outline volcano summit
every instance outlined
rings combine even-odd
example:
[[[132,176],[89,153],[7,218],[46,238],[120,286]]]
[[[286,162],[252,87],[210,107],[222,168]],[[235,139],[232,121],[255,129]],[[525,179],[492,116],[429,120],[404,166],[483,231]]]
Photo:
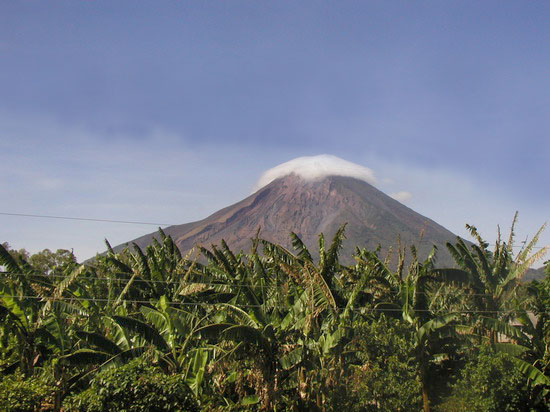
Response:
[[[259,228],[261,238],[292,248],[289,235],[291,231],[296,233],[314,254],[317,249],[319,233],[323,233],[328,242],[342,224],[347,223],[346,238],[341,255],[343,262],[350,262],[356,246],[373,249],[380,245],[383,252],[397,245],[399,239],[404,246],[416,245],[421,258],[426,257],[434,244],[439,248],[438,260],[441,264],[450,263],[450,256],[446,253],[445,243],[456,239],[455,235],[435,222],[417,213],[374,187],[371,183],[375,183],[374,173],[369,169],[332,156],[323,155],[295,159],[271,169],[263,174],[259,181],[255,192],[241,201],[225,208],[200,221],[167,227],[164,231],[173,238],[180,250],[185,253],[196,245],[209,246],[225,240],[233,251],[248,250]],[[155,233],[151,233],[133,241],[141,247],[149,245]]]

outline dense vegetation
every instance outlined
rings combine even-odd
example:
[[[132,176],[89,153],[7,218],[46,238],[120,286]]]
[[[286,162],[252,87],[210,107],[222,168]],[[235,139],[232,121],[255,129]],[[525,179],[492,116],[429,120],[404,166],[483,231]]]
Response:
[[[353,266],[339,264],[339,253],[344,237],[343,227],[328,246],[321,234],[317,261],[293,233],[293,251],[257,238],[250,252],[233,253],[225,243],[183,258],[171,238],[159,231],[159,238],[144,251],[136,246],[117,254],[111,249],[88,264],[78,264],[70,251],[44,252],[31,256],[22,251],[11,250],[7,244],[0,247],[0,264],[3,268],[0,284],[1,366],[0,410],[154,410],[311,410],[328,411],[344,408],[350,411],[465,411],[546,410],[550,400],[550,263],[543,282],[520,283],[527,269],[547,251],[536,247],[537,238],[514,254],[513,227],[507,242],[498,238],[492,252],[473,226],[469,228],[477,244],[470,245],[459,239],[448,247],[456,262],[456,268],[436,268],[436,250],[426,260],[419,260],[413,247],[408,253],[412,263],[405,265],[405,250],[396,250],[399,264],[391,268],[390,259],[379,252],[357,249]]]

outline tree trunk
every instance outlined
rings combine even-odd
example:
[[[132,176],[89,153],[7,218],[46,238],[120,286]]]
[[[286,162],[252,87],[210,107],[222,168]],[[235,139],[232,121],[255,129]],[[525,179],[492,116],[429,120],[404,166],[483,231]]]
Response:
[[[423,408],[424,412],[430,412],[430,407],[427,385],[423,378],[422,385],[422,390],[423,404]]]
[[[493,346],[498,342],[498,336],[496,331],[492,330],[490,332],[490,345]]]
[[[421,359],[421,367],[420,374],[422,389],[423,407],[423,411],[426,412],[430,412],[430,404],[428,388],[427,375],[427,367],[425,363],[424,359]]]

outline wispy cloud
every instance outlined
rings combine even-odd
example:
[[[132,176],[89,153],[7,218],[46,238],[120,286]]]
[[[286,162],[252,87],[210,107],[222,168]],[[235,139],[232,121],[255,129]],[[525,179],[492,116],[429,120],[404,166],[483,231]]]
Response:
[[[267,164],[274,164],[296,156],[289,148],[277,153],[227,145],[195,146],[185,136],[158,130],[143,136],[101,134],[74,126],[58,124],[52,120],[27,116],[20,117],[0,112],[0,174],[4,177],[0,181],[4,212],[41,214],[151,222],[184,223],[204,218],[219,209],[240,200],[248,194],[258,176],[263,175],[256,184],[263,185],[284,174],[294,172],[312,179],[327,173],[353,176],[376,184],[379,189],[391,194],[418,212],[440,223],[458,235],[467,236],[464,223],[474,223],[488,239],[495,236],[497,224],[506,229],[516,209],[520,211],[518,239],[531,235],[549,218],[547,208],[539,202],[517,196],[506,188],[488,184],[484,181],[445,169],[389,160],[378,154],[361,157],[356,153],[348,153],[355,164],[330,155],[303,157],[280,165],[261,175]],[[0,217],[0,241],[7,241],[15,247],[24,247],[32,251],[48,248],[74,248],[80,259],[88,258],[104,248],[103,239],[107,238],[115,245],[154,231],[151,226],[124,225],[47,220],[17,217]],[[541,239],[541,244],[550,244],[550,236],[547,232]]]
[[[511,222],[515,211],[519,211],[519,219],[516,231],[518,241],[527,239],[535,234],[542,224],[550,220],[546,205],[517,195],[504,184],[500,186],[480,178],[476,179],[465,173],[460,173],[439,167],[424,166],[404,161],[391,161],[378,156],[366,155],[364,161],[374,168],[379,175],[390,178],[393,183],[381,183],[381,190],[392,192],[396,185],[415,195],[407,200],[407,206],[441,224],[458,235],[471,239],[465,227],[466,223],[475,225],[486,239],[494,242],[499,225],[505,233]],[[550,245],[550,231],[546,230],[540,238],[540,245]]]
[[[411,199],[413,197],[412,193],[405,191],[401,191],[394,193],[390,194],[390,197],[400,202],[404,203]]]
[[[1,154],[0,173],[4,178],[0,182],[3,201],[1,211],[8,212],[139,221],[165,222],[179,224],[204,218],[209,214],[243,197],[254,180],[254,173],[247,181],[243,176],[247,169],[236,167],[246,155],[226,147],[211,147],[193,148],[186,137],[158,129],[144,136],[99,133],[69,125],[62,125],[47,118],[0,113]],[[87,258],[104,248],[103,240],[106,236],[114,245],[151,232],[155,227],[62,221],[5,216],[0,218],[0,241],[35,251],[45,248],[75,248],[78,258]]]

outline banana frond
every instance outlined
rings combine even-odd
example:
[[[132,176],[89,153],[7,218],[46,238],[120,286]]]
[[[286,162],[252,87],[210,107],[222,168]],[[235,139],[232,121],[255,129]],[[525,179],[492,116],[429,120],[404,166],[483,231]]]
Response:
[[[493,346],[496,351],[499,352],[505,353],[512,356],[516,357],[520,357],[530,350],[528,348],[524,346],[512,343],[495,343]]]
[[[328,272],[334,270],[338,265],[338,257],[343,245],[345,238],[345,231],[347,224],[346,222],[338,229],[334,236],[323,263],[321,266],[321,274],[325,279],[328,274]],[[323,246],[324,248],[324,241]]]
[[[522,262],[518,260],[514,272],[515,278],[521,280],[530,267],[532,267],[534,263],[540,260],[550,251],[550,247],[547,246],[542,248],[530,256],[523,259],[526,259]]]
[[[51,303],[51,308],[54,312],[74,315],[87,316],[91,316],[92,312],[89,308],[86,307],[83,301],[79,300],[74,300],[74,301],[69,298],[62,298],[64,299],[48,301],[48,303]]]
[[[232,314],[235,318],[239,320],[239,323],[246,326],[255,327],[260,327],[258,320],[254,319],[252,316],[242,309],[236,306],[229,304],[221,304],[220,306]]]
[[[430,338],[430,336],[439,331],[443,328],[449,325],[460,318],[460,314],[456,313],[452,313],[439,317],[437,317],[423,324],[417,331],[417,339],[419,343],[424,341]]]
[[[288,265],[292,265],[296,264],[297,259],[295,255],[291,252],[282,246],[268,241],[264,239],[260,239],[260,243],[262,244],[264,255],[272,259],[277,262],[282,262]]]
[[[483,249],[487,249],[489,245],[485,240],[483,240],[479,233],[477,228],[476,227],[472,225],[466,224],[465,226],[468,231],[469,231],[471,236],[475,238],[478,242],[479,246]]]
[[[59,359],[60,362],[68,364],[74,366],[93,365],[102,364],[110,360],[113,356],[112,354],[105,352],[89,349],[79,349],[74,352],[70,354],[62,356]]]
[[[252,257],[252,262],[253,266],[252,270],[256,282],[254,283],[261,282],[259,283],[266,282],[270,284],[274,283],[277,274],[273,271],[267,269],[264,260],[262,260],[258,254],[254,253],[251,257]],[[265,283],[262,284],[265,285]]]
[[[458,257],[458,261],[455,261],[458,265],[471,273],[476,277],[483,278],[484,274],[480,272],[475,259],[470,250],[466,244],[463,239],[459,238],[453,248],[448,248],[454,258]],[[456,253],[453,252],[456,251]]]
[[[115,254],[114,250],[111,245],[109,241],[105,238],[104,241],[107,248],[108,253],[113,255]]]
[[[163,241],[164,245],[166,245],[169,249],[171,253],[177,261],[180,261],[183,257],[180,250],[179,249],[173,240],[171,236],[167,236],[162,230],[163,229],[159,228],[159,232],[161,235],[161,237],[164,236]]]
[[[0,266],[4,266],[7,271],[15,273],[22,273],[22,269],[19,266],[17,262],[13,257],[1,243],[0,244]]]
[[[9,320],[6,324],[11,326],[15,326],[21,333],[26,334],[27,330],[26,322],[23,322],[20,316],[13,312],[9,307],[0,304],[0,319],[4,322],[7,318]]]
[[[114,255],[108,255],[106,258],[107,263],[111,264],[114,267],[121,272],[126,275],[130,273],[132,273],[132,268],[124,263],[113,254]]]
[[[152,279],[151,274],[151,269],[149,264],[148,259],[141,248],[135,243],[132,243],[135,254],[133,256],[140,270],[139,271],[145,279]],[[156,280],[161,280],[160,278]]]
[[[186,382],[192,390],[196,397],[199,395],[200,388],[204,378],[206,372],[206,368],[208,361],[209,355],[208,351],[201,348],[198,348],[193,351],[195,352],[191,362],[189,362],[189,366],[185,373],[185,380]]]
[[[287,353],[280,358],[281,367],[285,370],[289,370],[298,367],[302,363],[303,359],[304,349],[300,346]]]
[[[319,265],[321,268],[325,266],[326,254],[326,245],[325,238],[323,233],[320,233],[318,237],[319,260]]]
[[[352,290],[351,294],[349,295],[345,309],[342,315],[342,319],[348,319],[350,316],[355,306],[356,301],[361,292],[365,289],[371,280],[372,280],[371,273],[367,271],[363,271],[360,278],[356,283]]]
[[[42,309],[42,316],[45,316],[50,310],[54,301],[60,299],[63,295],[65,291],[69,289],[74,282],[84,273],[87,271],[87,267],[81,264],[77,269],[73,270],[69,275],[65,277],[56,285],[52,295],[51,296],[52,299],[48,298]]]
[[[218,323],[216,324],[210,324],[199,328],[195,330],[195,333],[205,338],[210,339],[215,339],[219,338],[220,334],[228,328],[233,325],[229,323]]]
[[[34,331],[34,336],[42,339],[42,341],[46,342],[51,345],[55,347],[60,348],[62,347],[61,336],[57,335],[56,337],[52,332],[50,332],[46,326],[41,326]]]
[[[515,233],[515,226],[517,222],[518,218],[518,211],[516,211],[513,218],[510,230],[509,238],[507,244],[508,253],[511,255],[513,254],[514,239]]]
[[[101,334],[94,332],[77,331],[76,336],[87,343],[98,348],[103,352],[112,355],[110,356],[117,355],[123,351],[112,341]]]
[[[478,273],[483,276],[484,279],[490,284],[491,288],[495,288],[498,283],[499,274],[494,272],[490,267],[490,263],[487,255],[488,251],[479,247],[480,246],[473,244],[472,248],[476,253],[478,265],[480,266]]]
[[[326,333],[321,336],[319,340],[320,347],[323,354],[329,354],[331,350],[338,346],[343,342],[346,343],[347,329],[344,327],[339,327],[332,333]]]
[[[482,316],[477,319],[484,327],[495,332],[505,335],[510,338],[520,339],[524,341],[529,340],[527,336],[517,327],[510,324],[510,323],[493,318],[484,316]]]
[[[538,230],[529,243],[525,246],[522,249],[518,254],[516,260],[516,264],[520,265],[530,260],[529,256],[533,249],[537,244],[541,234],[545,229],[547,224],[545,222]]]
[[[232,266],[237,266],[239,263],[235,255],[231,250],[224,239],[221,240],[221,245],[222,249],[221,251],[229,262],[230,262]]]
[[[304,273],[308,275],[307,278],[310,281],[307,287],[313,289],[314,297],[314,302],[315,306],[322,308],[327,308],[331,307],[336,311],[337,307],[336,301],[329,285],[323,276],[313,267],[307,264],[304,268]]]
[[[206,257],[210,264],[211,263],[217,263],[217,261],[216,257],[211,251],[206,248],[202,246],[198,246],[198,250],[202,256]]]
[[[468,286],[471,282],[469,274],[465,271],[461,269],[451,268],[444,268],[440,269],[434,269],[432,272],[435,276],[440,278],[444,282],[453,283],[462,286]]]
[[[140,311],[143,315],[146,321],[152,325],[160,334],[164,336],[166,332],[170,332],[172,328],[171,321],[170,317],[167,311],[163,311],[146,306],[141,306]]]
[[[229,279],[234,280],[237,276],[236,269],[236,265],[233,265],[223,252],[218,249],[216,245],[212,244],[211,248],[216,260],[216,265],[220,266],[227,275]]]
[[[295,232],[291,232],[290,234],[292,245],[297,252],[297,256],[303,261],[308,261],[312,263],[313,259],[308,249],[301,239],[300,238]]]
[[[24,330],[28,329],[31,326],[27,311],[26,310],[27,308],[24,301],[20,300],[17,296],[10,294],[10,292],[6,293],[4,291],[0,291],[0,302],[4,303],[0,305],[0,313],[5,316],[8,316],[18,323]]]
[[[157,330],[148,324],[140,320],[133,318],[125,316],[112,316],[112,319],[121,326],[136,333],[141,336],[144,340],[153,345],[163,352],[169,352],[170,349],[169,346],[165,340]]]
[[[119,295],[115,301],[113,306],[115,307],[119,305],[124,297],[128,292],[132,286],[134,282],[138,277],[138,273],[136,270],[132,275],[128,282],[126,284],[124,288]]]
[[[543,372],[534,366],[527,362],[520,359],[514,357],[512,360],[519,369],[533,385],[541,385],[550,386],[550,377],[546,376]]]
[[[60,298],[63,294],[63,292],[69,288],[77,279],[87,271],[87,267],[85,265],[81,265],[74,270],[67,276],[62,279],[56,286],[53,295],[54,298]]]
[[[245,342],[253,344],[263,349],[267,354],[271,355],[271,346],[269,341],[260,330],[249,326],[241,325],[234,325],[225,329],[221,334],[220,338],[231,340],[237,343],[241,342]]]

